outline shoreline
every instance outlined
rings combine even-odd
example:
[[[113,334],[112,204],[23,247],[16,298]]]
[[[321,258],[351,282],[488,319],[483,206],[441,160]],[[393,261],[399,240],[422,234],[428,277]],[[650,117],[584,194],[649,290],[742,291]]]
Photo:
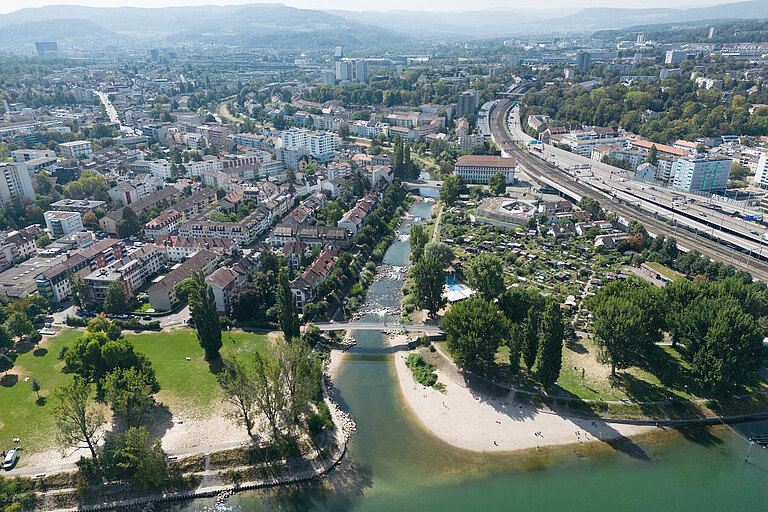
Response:
[[[608,422],[596,419],[564,417],[526,405],[512,403],[512,397],[499,398],[472,391],[441,369],[436,370],[438,381],[446,385],[446,394],[417,383],[405,363],[406,357],[411,351],[395,351],[394,360],[399,389],[414,418],[431,434],[453,447],[479,453],[507,453],[516,451],[577,444],[614,442],[632,436],[639,436],[660,431],[656,426],[636,425]],[[401,348],[408,343],[408,337],[403,335],[387,335],[390,346],[394,349]]]

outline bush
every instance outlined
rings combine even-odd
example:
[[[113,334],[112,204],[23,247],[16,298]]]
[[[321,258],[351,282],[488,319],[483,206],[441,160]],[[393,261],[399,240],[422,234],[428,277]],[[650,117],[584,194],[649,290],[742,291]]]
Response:
[[[435,385],[437,381],[437,378],[435,374],[436,367],[432,364],[428,362],[419,354],[410,354],[406,360],[406,364],[411,371],[415,379],[421,384],[429,387]]]
[[[59,360],[63,360],[66,354],[69,349],[69,347],[65,345],[61,347],[57,355],[57,359]]]
[[[120,320],[114,320],[119,325],[121,329],[126,330],[140,331],[147,330],[160,330],[160,321],[158,320],[153,321],[145,323],[140,322],[137,318],[132,318],[126,321]]]
[[[87,327],[87,320],[84,318],[76,316],[67,316],[65,322],[67,326],[78,327]]]

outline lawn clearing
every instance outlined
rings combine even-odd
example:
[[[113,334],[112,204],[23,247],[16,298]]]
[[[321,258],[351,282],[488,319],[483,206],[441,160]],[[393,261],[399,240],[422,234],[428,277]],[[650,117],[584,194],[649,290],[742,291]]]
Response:
[[[72,377],[61,371],[65,364],[56,357],[62,346],[72,346],[84,331],[66,329],[56,336],[42,342],[39,349],[20,355],[13,370],[0,381],[0,447],[7,449],[13,445],[12,440],[15,436],[21,438],[25,449],[31,452],[39,452],[54,446],[54,422],[49,413],[50,405],[45,399],[52,390],[69,382]],[[125,335],[127,339],[133,343],[137,351],[146,354],[151,361],[162,389],[157,396],[157,400],[168,406],[172,413],[183,410],[189,414],[190,408],[198,415],[209,415],[222,398],[218,384],[207,363],[203,359],[203,352],[192,329],[177,329],[172,331]],[[235,352],[246,354],[254,351],[265,352],[269,346],[268,336],[248,333],[241,331],[224,332],[222,354]],[[43,400],[38,402],[29,382],[24,382],[25,377],[35,377],[41,382]]]
[[[646,262],[645,264],[659,274],[664,276],[672,281],[676,281],[681,279],[685,279],[685,275],[679,272],[673,270],[667,267],[660,263],[656,262]]]

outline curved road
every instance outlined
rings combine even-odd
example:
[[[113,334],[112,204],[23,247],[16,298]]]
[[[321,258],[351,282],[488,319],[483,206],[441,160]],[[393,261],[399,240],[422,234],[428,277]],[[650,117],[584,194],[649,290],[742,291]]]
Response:
[[[744,254],[719,243],[694,234],[686,230],[670,226],[650,215],[623,204],[613,197],[572,178],[560,170],[532,155],[517,145],[509,131],[507,122],[513,103],[509,100],[500,100],[491,112],[491,129],[494,140],[504,153],[514,157],[530,177],[541,183],[554,183],[578,196],[587,196],[598,200],[603,208],[617,215],[627,221],[636,220],[641,223],[652,233],[675,237],[680,247],[686,250],[697,250],[714,260],[732,264],[738,269],[748,271],[757,279],[768,281],[768,264],[750,255]],[[710,229],[705,229],[708,234]]]

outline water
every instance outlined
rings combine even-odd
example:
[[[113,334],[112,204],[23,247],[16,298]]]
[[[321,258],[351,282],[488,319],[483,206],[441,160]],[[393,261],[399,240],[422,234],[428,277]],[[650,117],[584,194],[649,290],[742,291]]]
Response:
[[[671,433],[640,441],[605,445],[581,445],[540,453],[531,451],[508,455],[477,454],[453,448],[427,433],[413,417],[399,393],[390,349],[380,333],[358,332],[358,345],[350,350],[335,380],[340,404],[353,415],[358,426],[344,461],[323,480],[311,484],[234,495],[221,510],[245,511],[258,510],[376,511],[557,510],[582,511],[651,510],[699,511],[706,510],[751,511],[768,509],[768,450],[754,447],[750,463],[744,464],[747,445],[743,439],[726,428],[689,430],[683,434]],[[401,283],[385,277],[371,285],[368,297],[382,307],[393,307],[399,302]],[[383,263],[398,266],[407,264],[409,253],[408,241],[396,241],[387,252]],[[212,510],[213,500],[197,500],[165,510]],[[428,217],[432,203],[417,203],[410,212],[417,217]],[[768,423],[739,426],[754,433],[768,431]],[[406,221],[402,231],[407,233],[413,221]]]

